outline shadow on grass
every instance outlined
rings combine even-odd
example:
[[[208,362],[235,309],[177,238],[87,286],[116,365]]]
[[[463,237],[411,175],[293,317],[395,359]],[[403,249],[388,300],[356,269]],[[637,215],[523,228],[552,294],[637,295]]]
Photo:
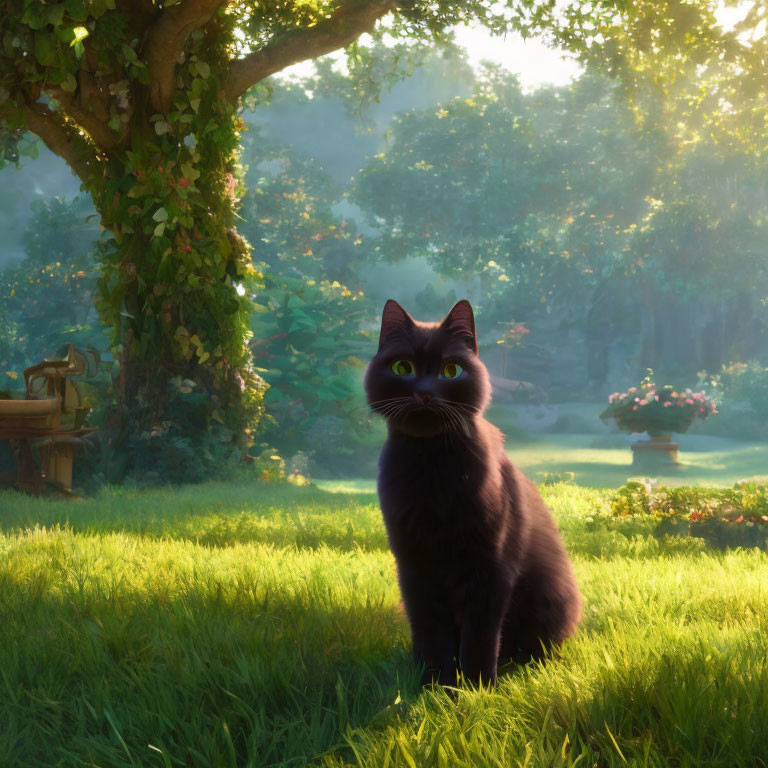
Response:
[[[768,705],[768,668],[764,635],[754,627],[715,628],[695,625],[671,632],[666,627],[654,633],[653,627],[634,641],[624,638],[622,644],[629,652],[622,656],[622,648],[611,648],[604,638],[597,638],[597,644],[606,646],[595,651],[605,662],[592,684],[556,694],[552,709],[558,728],[550,734],[549,748],[554,756],[568,734],[571,761],[582,754],[586,764],[667,766],[672,765],[727,767],[738,765],[764,766],[768,748],[768,731],[763,726]]]
[[[242,582],[231,586],[203,578],[180,589],[170,590],[159,575],[144,591],[74,576],[63,582],[49,582],[44,572],[18,574],[0,570],[0,764],[7,768],[59,765],[141,766],[145,765],[224,766],[294,766],[342,744],[346,728],[362,726],[399,695],[415,691],[416,681],[406,649],[407,627],[395,606],[363,598],[336,604],[325,584],[289,584],[262,589]]]
[[[349,736],[358,759],[345,760],[339,755],[326,755],[321,764],[329,767],[390,765],[396,768],[451,765],[460,768],[513,765],[572,768],[577,764],[616,768],[620,766],[707,766],[717,768],[766,765],[768,731],[763,727],[768,699],[768,667],[763,632],[736,627],[724,629],[696,625],[621,635],[615,632],[577,641],[560,657],[521,669],[501,679],[496,689],[462,689],[451,697],[440,691],[428,691],[413,701],[406,718],[389,717],[380,728],[378,722]]]
[[[388,547],[375,494],[334,494],[316,488],[254,482],[240,485],[208,484],[141,491],[123,488],[108,489],[92,498],[81,500],[39,499],[10,491],[0,492],[0,532],[10,533],[39,526],[51,527],[64,526],[74,531],[92,534],[119,533],[135,534],[146,538],[187,540],[211,547],[224,547],[246,543],[261,543],[310,549],[328,546],[344,551],[385,551]]]

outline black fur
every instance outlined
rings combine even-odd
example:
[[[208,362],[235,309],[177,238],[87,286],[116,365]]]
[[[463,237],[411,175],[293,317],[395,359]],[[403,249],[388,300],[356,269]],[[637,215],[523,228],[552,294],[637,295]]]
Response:
[[[474,318],[469,302],[461,300],[441,323],[422,323],[414,320],[392,299],[384,308],[379,347],[366,372],[365,385],[370,407],[387,419],[388,436],[380,458],[378,491],[390,545],[397,562],[399,582],[412,633],[414,658],[425,667],[424,681],[455,685],[459,669],[470,682],[496,682],[498,664],[541,657],[545,648],[560,642],[573,633],[581,615],[581,599],[563,543],[550,513],[535,487],[505,456],[502,432],[481,417],[492,392],[488,372],[478,358]],[[391,368],[397,360],[407,360],[414,366],[414,375],[397,375]],[[440,378],[445,363],[458,363],[464,370],[457,378]]]

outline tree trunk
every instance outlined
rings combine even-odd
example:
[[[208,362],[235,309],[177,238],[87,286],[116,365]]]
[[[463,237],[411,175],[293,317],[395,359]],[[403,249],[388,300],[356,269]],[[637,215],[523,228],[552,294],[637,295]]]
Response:
[[[392,0],[345,3],[297,17],[290,8],[266,9],[230,8],[227,1],[48,3],[36,0],[1,15],[0,164],[17,156],[22,131],[31,130],[71,166],[91,195],[105,229],[115,237],[100,244],[102,270],[98,311],[112,333],[112,349],[122,363],[117,394],[125,420],[140,437],[174,431],[193,439],[216,432],[219,444],[246,445],[261,410],[264,385],[249,360],[248,302],[241,284],[252,269],[246,244],[234,229],[240,121],[236,110],[246,89],[292,64],[348,46],[394,7]]]
[[[246,243],[233,227],[237,185],[234,160],[237,133],[231,128],[232,155],[222,151],[220,126],[217,142],[168,141],[164,134],[110,159],[104,185],[94,195],[103,223],[115,236],[101,245],[102,274],[97,305],[104,323],[112,329],[112,346],[123,367],[117,394],[123,415],[133,431],[156,436],[173,432],[194,440],[213,426],[220,439],[241,446],[249,444],[251,431],[260,416],[264,384],[250,364],[248,319],[250,303],[241,284],[253,271]]]

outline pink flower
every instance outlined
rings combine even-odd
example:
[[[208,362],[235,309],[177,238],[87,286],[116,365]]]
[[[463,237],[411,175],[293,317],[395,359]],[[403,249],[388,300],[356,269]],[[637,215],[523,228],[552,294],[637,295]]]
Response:
[[[632,409],[634,411],[636,411],[638,408],[637,404],[636,406],[635,404]]]
[[[639,400],[639,405],[643,406],[647,404],[648,402],[647,398],[642,400]]]
[[[628,392],[632,393],[637,391],[637,389],[636,387],[632,387],[628,389]]]
[[[227,194],[235,201],[235,190],[237,185],[237,181],[232,173],[227,173],[226,178],[225,189]]]
[[[666,402],[662,405],[664,405],[664,407],[669,407],[673,404],[670,402]]]
[[[690,398],[686,398],[685,402],[692,405],[694,404],[694,400]]]
[[[705,411],[705,409],[703,408],[699,408],[699,413],[704,413]]]

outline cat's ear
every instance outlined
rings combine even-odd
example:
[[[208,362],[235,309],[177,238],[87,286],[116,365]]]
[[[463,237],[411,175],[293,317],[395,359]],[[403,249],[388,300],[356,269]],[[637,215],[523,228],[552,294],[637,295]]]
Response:
[[[379,349],[381,347],[388,336],[394,331],[398,329],[402,329],[407,330],[413,327],[414,322],[410,315],[393,299],[389,299],[386,303],[382,314],[382,318],[379,343]]]
[[[462,298],[453,308],[440,325],[454,335],[464,338],[476,355],[478,352],[478,346],[475,325],[473,310],[468,300]]]

